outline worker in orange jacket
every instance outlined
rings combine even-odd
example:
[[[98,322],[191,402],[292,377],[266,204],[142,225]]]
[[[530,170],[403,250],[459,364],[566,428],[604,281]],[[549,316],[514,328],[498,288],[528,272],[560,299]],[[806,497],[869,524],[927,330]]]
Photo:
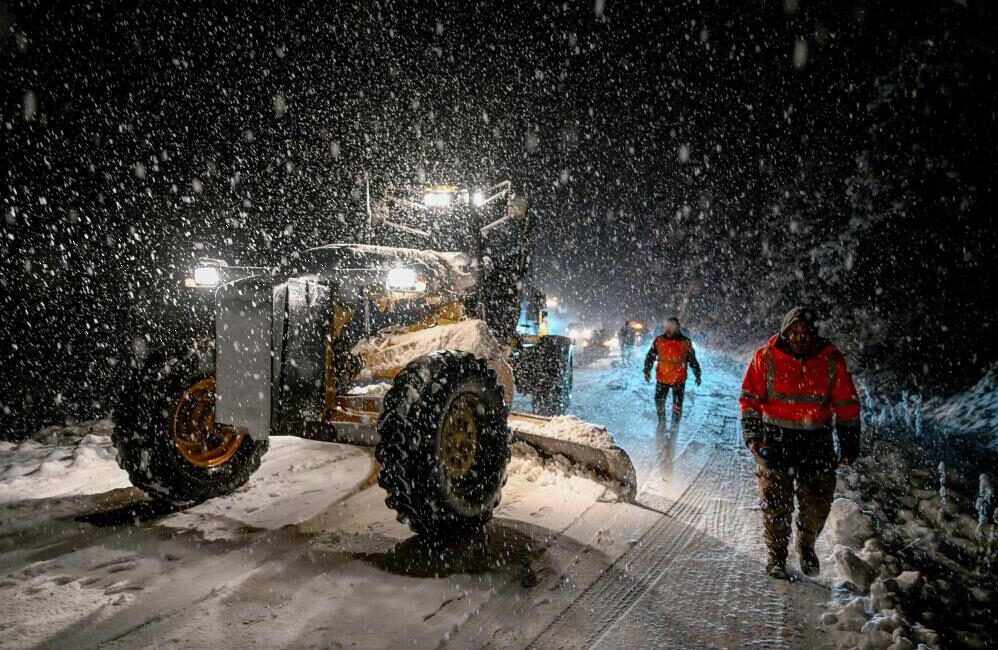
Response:
[[[833,498],[838,464],[851,465],[858,455],[860,443],[860,407],[855,386],[842,354],[831,342],[817,335],[815,313],[807,308],[797,307],[788,312],[777,335],[755,353],[744,377],[740,399],[741,417],[745,442],[756,459],[764,522],[764,536],[768,549],[767,572],[774,577],[786,578],[787,549],[790,538],[795,496],[799,505],[797,521],[797,548],[801,569],[807,575],[816,575],[820,568],[814,544],[826,521]],[[835,451],[833,429],[838,436],[839,452]]]
[[[665,333],[655,338],[645,358],[644,371],[645,382],[650,382],[651,367],[657,360],[655,402],[659,421],[665,420],[665,404],[670,389],[673,395],[673,417],[676,421],[681,417],[685,390],[685,385],[688,375],[688,367],[693,370],[697,387],[701,384],[701,368],[696,356],[692,341],[681,332],[679,319],[671,316],[665,323]]]

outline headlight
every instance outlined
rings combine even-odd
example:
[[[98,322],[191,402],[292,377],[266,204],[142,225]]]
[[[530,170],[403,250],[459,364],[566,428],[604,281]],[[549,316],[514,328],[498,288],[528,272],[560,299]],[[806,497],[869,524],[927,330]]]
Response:
[[[405,267],[397,267],[389,270],[386,280],[386,286],[389,291],[402,292],[421,292],[426,290],[426,283],[414,269]]]
[[[197,262],[192,272],[184,278],[183,283],[184,288],[199,289],[212,289],[224,284],[238,281],[272,271],[266,267],[230,266],[223,259],[201,258]]]
[[[474,206],[479,207],[483,205],[485,201],[485,196],[483,192],[477,189],[472,195],[472,201]]]
[[[429,208],[443,208],[448,207],[452,204],[453,197],[452,193],[448,191],[429,191],[424,194],[423,201],[425,206]]]
[[[215,286],[220,282],[220,273],[218,267],[214,266],[204,266],[195,268],[193,276],[193,279],[196,286],[210,287]]]
[[[200,265],[194,268],[193,273],[185,278],[183,283],[186,288],[210,288],[215,287],[221,283],[221,272],[218,266],[225,266],[224,262],[219,261],[219,264],[206,264],[203,259]]]

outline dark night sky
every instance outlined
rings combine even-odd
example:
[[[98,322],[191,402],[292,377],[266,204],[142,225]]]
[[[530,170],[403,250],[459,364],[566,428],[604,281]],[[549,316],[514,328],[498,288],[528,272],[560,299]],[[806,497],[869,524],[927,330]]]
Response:
[[[8,352],[22,387],[9,403],[22,410],[24,388],[53,373],[74,384],[75,404],[89,404],[140,319],[124,304],[160,299],[196,254],[213,253],[247,262],[271,262],[300,247],[352,237],[363,171],[383,181],[510,178],[528,193],[543,225],[537,268],[546,288],[615,318],[626,308],[649,316],[677,310],[687,321],[733,336],[768,329],[787,305],[801,298],[821,303],[835,325],[857,330],[845,346],[868,355],[922,353],[897,372],[917,377],[924,356],[934,363],[960,349],[975,369],[994,359],[993,309],[979,302],[980,291],[994,288],[994,15],[980,3],[828,2],[607,2],[369,2],[296,5],[246,2],[181,3],[0,2],[2,197],[3,273]],[[946,333],[925,352],[926,320],[943,322]],[[60,388],[30,388],[47,405]]]

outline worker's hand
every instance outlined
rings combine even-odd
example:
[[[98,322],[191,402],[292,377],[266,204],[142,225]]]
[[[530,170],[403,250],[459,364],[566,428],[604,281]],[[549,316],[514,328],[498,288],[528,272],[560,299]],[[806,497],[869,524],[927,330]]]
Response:
[[[761,439],[755,438],[748,441],[748,447],[751,453],[756,456],[761,456],[761,452],[765,447]]]
[[[702,380],[700,376],[697,376],[695,379],[695,384],[696,386],[700,386],[702,384]]]
[[[848,467],[852,466],[856,459],[855,457],[851,456],[842,455],[840,458],[840,464],[844,466]]]
[[[646,383],[649,383],[650,381],[650,374],[649,372],[645,372],[644,375],[644,379]]]

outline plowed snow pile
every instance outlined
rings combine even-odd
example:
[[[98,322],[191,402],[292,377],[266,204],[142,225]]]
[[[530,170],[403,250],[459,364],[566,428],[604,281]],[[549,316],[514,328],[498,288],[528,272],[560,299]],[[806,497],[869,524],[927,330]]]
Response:
[[[602,501],[617,500],[623,498],[621,486],[613,482],[603,479],[594,473],[586,470],[560,455],[544,458],[531,446],[523,442],[514,442],[512,449],[513,453],[507,468],[510,475],[521,478],[527,482],[539,486],[555,486],[571,493],[590,496],[595,490],[603,489],[603,493],[599,497]],[[552,497],[558,496],[553,492]]]
[[[516,428],[526,432],[576,443],[601,449],[616,449],[616,445],[613,436],[605,427],[585,422],[574,416],[559,416],[546,420],[517,420]]]

